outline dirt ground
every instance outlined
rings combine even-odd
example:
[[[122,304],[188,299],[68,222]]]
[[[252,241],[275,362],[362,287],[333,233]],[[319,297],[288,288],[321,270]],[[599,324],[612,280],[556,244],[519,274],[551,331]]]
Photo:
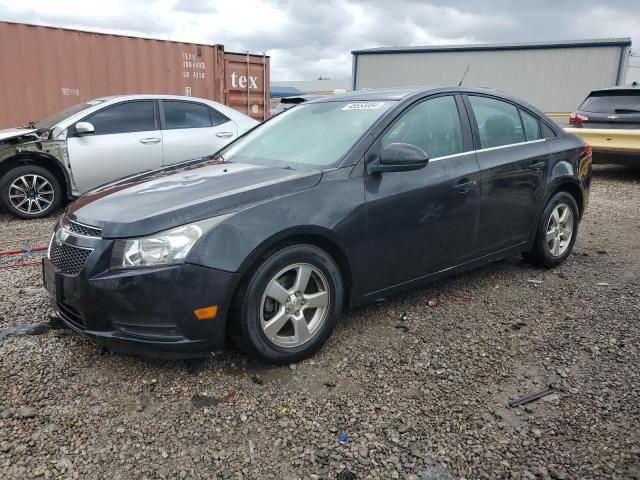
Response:
[[[348,478],[459,479],[640,479],[640,169],[597,166],[589,204],[573,255],[556,270],[534,269],[516,257],[350,312],[319,354],[297,365],[274,368],[252,362],[233,349],[200,363],[164,362],[99,352],[90,341],[67,330],[47,328],[50,311],[37,266],[2,268],[10,262],[38,260],[40,253],[0,259],[0,479],[49,478],[100,479],[281,479]],[[0,213],[0,249],[47,242],[55,218],[25,223]],[[558,392],[522,407],[509,408],[508,400],[544,389],[551,384]],[[46,322],[34,332],[14,328]],[[434,298],[442,302],[434,308],[427,303]]]

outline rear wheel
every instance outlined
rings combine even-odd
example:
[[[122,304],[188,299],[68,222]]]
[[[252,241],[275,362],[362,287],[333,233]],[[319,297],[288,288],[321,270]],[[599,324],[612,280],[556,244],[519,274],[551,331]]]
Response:
[[[328,253],[314,245],[291,245],[269,254],[253,273],[237,294],[233,314],[229,321],[229,331],[236,345],[250,356],[272,363],[289,363],[298,361],[313,354],[328,338],[337,324],[343,301],[343,285],[339,268]]]
[[[25,165],[14,168],[7,172],[0,181],[0,197],[5,208],[11,213],[18,217],[26,219],[45,217],[57,210],[62,200],[62,189],[58,180],[55,175],[45,168],[34,165]]]
[[[558,192],[549,201],[544,211],[536,233],[536,237],[532,249],[524,254],[525,259],[534,265],[549,268],[557,266],[571,253],[577,237],[579,220],[579,211],[574,197],[566,192]]]

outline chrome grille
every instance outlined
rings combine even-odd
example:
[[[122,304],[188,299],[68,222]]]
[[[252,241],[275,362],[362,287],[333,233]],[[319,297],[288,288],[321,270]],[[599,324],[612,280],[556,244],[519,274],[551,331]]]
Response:
[[[101,237],[101,230],[99,229],[68,220],[63,222],[63,228],[73,233],[84,236],[91,237]]]
[[[83,268],[92,250],[88,249],[80,248],[65,244],[59,244],[54,239],[51,243],[49,251],[49,258],[51,261],[60,272],[70,275],[77,275]]]

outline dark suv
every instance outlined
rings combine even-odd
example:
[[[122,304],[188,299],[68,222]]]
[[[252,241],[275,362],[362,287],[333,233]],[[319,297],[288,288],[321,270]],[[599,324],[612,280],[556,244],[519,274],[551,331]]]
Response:
[[[532,264],[553,268],[569,255],[576,239],[579,221],[587,205],[591,174],[591,150],[577,137],[566,133],[533,106],[493,90],[458,88],[411,88],[363,91],[308,101],[259,125],[211,157],[190,161],[120,181],[89,193],[70,206],[55,229],[44,265],[44,281],[62,321],[111,349],[149,355],[194,356],[223,348],[227,335],[249,355],[274,363],[297,361],[315,352],[330,336],[343,310],[514,254],[523,254]]]
[[[594,161],[613,161],[640,160],[640,86],[634,85],[626,87],[614,87],[592,91],[582,103],[578,109],[570,115],[569,124],[570,131],[579,135],[593,148]]]

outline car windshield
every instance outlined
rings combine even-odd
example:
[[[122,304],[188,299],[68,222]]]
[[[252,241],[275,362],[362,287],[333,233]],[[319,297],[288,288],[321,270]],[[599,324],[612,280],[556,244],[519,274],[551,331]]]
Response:
[[[280,114],[247,134],[220,153],[225,161],[266,165],[290,166],[294,168],[298,165],[324,168],[336,165],[361,136],[395,103],[391,101],[363,101],[359,102],[349,101],[301,104]]]
[[[33,124],[33,128],[40,130],[48,130],[65,119],[84,110],[92,107],[103,101],[101,100],[94,100],[92,101],[86,102],[75,105],[36,122]]]
[[[640,112],[640,90],[636,92],[624,90],[619,91],[597,92],[592,93],[583,103],[579,109],[586,112],[601,113],[618,113],[626,111],[633,112]]]

